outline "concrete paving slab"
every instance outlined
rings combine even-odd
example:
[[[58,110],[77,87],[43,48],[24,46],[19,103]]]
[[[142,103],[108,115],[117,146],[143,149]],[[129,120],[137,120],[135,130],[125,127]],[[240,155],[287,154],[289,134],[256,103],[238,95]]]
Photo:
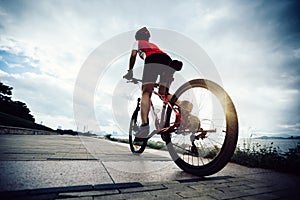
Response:
[[[97,161],[29,161],[0,161],[0,191],[9,191],[16,190],[33,189],[42,188],[57,187],[61,187],[79,185],[93,184],[106,183],[113,183],[113,181],[109,175],[106,171],[102,164]]]
[[[211,176],[203,178],[187,174],[178,168],[171,159],[168,152],[148,149],[140,156],[136,156],[130,153],[128,145],[87,137],[61,136],[6,136],[0,135],[0,199],[33,199],[101,199],[196,199],[299,199],[299,193],[300,177],[284,173],[280,173],[269,170],[244,167],[236,164],[230,163],[221,171]]]

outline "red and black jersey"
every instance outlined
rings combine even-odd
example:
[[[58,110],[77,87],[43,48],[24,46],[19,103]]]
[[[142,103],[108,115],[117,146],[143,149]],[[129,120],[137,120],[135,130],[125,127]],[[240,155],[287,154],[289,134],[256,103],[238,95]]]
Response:
[[[166,56],[166,53],[161,50],[160,50],[158,46],[145,40],[138,40],[137,43],[137,49],[135,46],[134,50],[135,49],[144,53],[145,53],[146,57],[147,57],[153,54],[165,54]]]

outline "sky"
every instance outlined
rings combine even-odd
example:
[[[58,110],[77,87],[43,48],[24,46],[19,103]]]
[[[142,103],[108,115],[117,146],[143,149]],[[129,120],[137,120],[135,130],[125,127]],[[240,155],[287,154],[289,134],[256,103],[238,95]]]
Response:
[[[125,84],[121,77],[127,72],[129,53],[135,38],[128,42],[128,54],[124,53],[110,63],[97,80],[93,97],[80,93],[82,102],[89,102],[93,104],[94,112],[97,123],[90,123],[86,118],[84,123],[75,122],[76,112],[84,112],[84,106],[74,109],[74,95],[78,78],[85,65],[101,45],[106,44],[113,38],[131,33],[144,26],[158,30],[167,30],[182,35],[200,46],[214,65],[222,81],[222,85],[234,101],[238,113],[240,134],[244,136],[279,135],[300,135],[300,86],[300,3],[296,1],[200,1],[157,1],[126,1],[114,0],[110,1],[58,0],[0,0],[0,82],[13,87],[13,99],[25,102],[38,122],[55,129],[59,128],[88,131],[124,132],[123,123],[127,123],[128,119],[120,116],[117,110],[112,108],[113,100],[118,93],[116,88]],[[181,74],[188,74],[189,67],[186,67]],[[140,89],[134,88],[132,94],[138,93]],[[137,66],[142,66],[142,62],[138,61]]]

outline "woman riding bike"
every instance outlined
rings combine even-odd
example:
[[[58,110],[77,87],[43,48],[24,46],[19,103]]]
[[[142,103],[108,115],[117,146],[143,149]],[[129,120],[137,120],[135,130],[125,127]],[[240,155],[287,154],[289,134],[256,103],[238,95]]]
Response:
[[[175,60],[173,62],[169,55],[161,50],[158,46],[150,42],[149,43],[150,34],[149,30],[145,26],[136,32],[135,37],[136,41],[131,52],[129,63],[129,68],[128,73],[123,77],[129,80],[133,78],[133,74],[132,70],[134,66],[136,59],[137,53],[140,58],[144,60],[144,67],[142,79],[143,84],[142,87],[141,110],[141,119],[142,123],[136,136],[135,141],[146,141],[149,133],[149,122],[148,117],[150,109],[150,100],[152,93],[154,89],[154,86],[159,74],[160,78],[160,82],[159,93],[162,95],[167,95],[166,98],[170,97],[168,90],[173,79],[173,75],[175,71],[181,70],[182,66],[182,62]]]

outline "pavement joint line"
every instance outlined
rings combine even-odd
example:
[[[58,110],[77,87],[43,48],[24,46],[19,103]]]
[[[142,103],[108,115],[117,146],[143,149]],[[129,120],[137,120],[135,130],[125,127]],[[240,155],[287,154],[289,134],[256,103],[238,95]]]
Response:
[[[41,152],[2,152],[5,154],[42,154],[51,155],[55,155],[55,153]]]
[[[93,158],[47,158],[47,160],[52,161],[96,161],[99,159]]]
[[[103,162],[100,162],[102,166],[110,178],[112,180],[113,184],[116,184],[114,180],[106,167]]]

